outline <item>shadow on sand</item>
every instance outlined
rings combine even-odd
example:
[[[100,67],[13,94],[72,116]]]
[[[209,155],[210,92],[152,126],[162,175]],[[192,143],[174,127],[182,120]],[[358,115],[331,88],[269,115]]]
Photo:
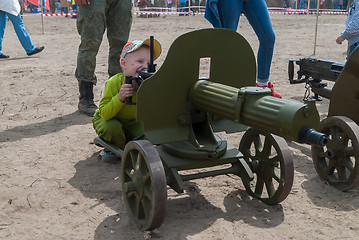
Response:
[[[284,219],[284,214],[281,205],[273,206],[268,206],[256,199],[250,198],[244,190],[240,191],[236,190],[227,195],[224,200],[225,212],[212,204],[202,195],[200,189],[195,182],[185,182],[186,186],[186,192],[182,194],[178,194],[173,191],[168,189],[167,211],[165,220],[159,229],[151,232],[143,232],[137,229],[137,228],[128,215],[126,207],[122,199],[122,195],[120,179],[120,164],[113,164],[102,162],[99,158],[99,152],[97,152],[87,159],[79,161],[75,166],[76,172],[74,176],[68,182],[74,187],[80,190],[85,197],[93,199],[97,199],[98,203],[94,207],[98,205],[103,204],[115,211],[117,214],[109,216],[96,228],[94,235],[94,239],[99,240],[105,239],[109,240],[122,239],[143,239],[148,237],[166,239],[188,239],[188,236],[192,236],[205,230],[220,218],[230,222],[241,221],[259,228],[270,228],[279,225]]]
[[[39,136],[59,131],[73,125],[83,125],[87,124],[91,122],[91,118],[77,111],[73,112],[73,113],[66,115],[54,118],[43,122],[37,123],[28,124],[28,125],[19,126],[0,132],[0,143],[5,142],[13,142],[19,140],[23,138],[35,138]]]

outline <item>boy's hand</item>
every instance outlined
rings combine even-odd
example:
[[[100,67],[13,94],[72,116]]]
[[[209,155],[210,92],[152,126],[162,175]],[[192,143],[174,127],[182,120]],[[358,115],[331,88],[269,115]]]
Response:
[[[134,93],[133,88],[131,84],[126,84],[124,83],[121,87],[119,93],[118,92],[118,97],[121,102],[125,102],[125,101],[127,97],[131,97],[133,94]]]

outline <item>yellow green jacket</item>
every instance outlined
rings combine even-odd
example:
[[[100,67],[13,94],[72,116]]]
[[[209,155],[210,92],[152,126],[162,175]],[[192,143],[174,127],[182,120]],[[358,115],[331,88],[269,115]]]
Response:
[[[113,118],[120,120],[122,119],[127,120],[136,119],[136,105],[128,105],[119,101],[118,94],[125,78],[123,74],[124,73],[120,73],[115,75],[106,81],[102,99],[101,100],[98,108],[95,113],[105,120],[109,120]],[[137,93],[133,93],[132,102],[137,102]]]

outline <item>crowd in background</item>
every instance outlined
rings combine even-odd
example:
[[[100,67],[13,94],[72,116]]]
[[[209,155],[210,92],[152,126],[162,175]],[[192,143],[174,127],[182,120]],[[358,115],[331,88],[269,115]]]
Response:
[[[302,9],[307,9],[308,7],[311,9],[316,9],[318,1],[316,0],[284,0],[284,4],[285,8]],[[322,9],[324,8],[324,5],[326,1],[330,3],[332,9],[340,10],[343,9],[345,10],[349,6],[352,1],[348,0],[320,0],[319,3],[319,8]],[[308,5],[309,3],[309,7]]]
[[[74,0],[19,0],[22,10],[21,12],[26,12],[37,13],[41,11],[41,9],[43,13],[68,13],[76,11],[77,7]],[[169,9],[175,8],[179,12],[187,12],[190,6],[193,13],[200,10],[192,7],[201,6],[205,6],[206,2],[205,0],[148,0],[143,2],[146,4],[138,7],[165,7]],[[317,0],[283,0],[283,5],[285,8],[300,9],[317,9]],[[347,9],[350,5],[353,0],[319,0],[320,9],[327,8],[338,9],[336,10]],[[140,0],[132,0],[133,3],[136,7]],[[272,6],[270,0],[266,1],[268,6]],[[42,5],[42,9],[40,8]]]
[[[56,13],[69,13],[72,11],[76,11],[77,7],[74,0],[19,0],[21,7],[21,12],[36,13],[40,12],[53,14]]]

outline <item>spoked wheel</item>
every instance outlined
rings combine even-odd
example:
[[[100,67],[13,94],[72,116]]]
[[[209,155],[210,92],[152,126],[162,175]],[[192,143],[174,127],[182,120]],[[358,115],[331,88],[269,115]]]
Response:
[[[248,164],[253,172],[254,176],[253,180],[249,182],[243,182],[248,193],[252,196],[262,201],[268,205],[273,205],[282,202],[288,195],[292,187],[294,175],[294,169],[292,156],[286,141],[282,138],[269,133],[264,133],[252,128],[250,128],[242,137],[239,148]]]
[[[319,131],[328,135],[329,139],[328,144],[324,147],[312,146],[312,155],[315,168],[319,176],[333,186],[343,191],[351,189],[359,186],[359,144],[358,140],[359,134],[359,127],[355,122],[348,118],[343,116],[332,116],[321,121]]]
[[[149,142],[144,140],[130,142],[126,145],[122,159],[121,172],[121,180],[123,192],[123,197],[127,208],[130,215],[137,225],[140,230],[152,230],[159,227],[163,223],[166,211],[167,191],[167,184],[164,169],[159,155],[154,146]]]

